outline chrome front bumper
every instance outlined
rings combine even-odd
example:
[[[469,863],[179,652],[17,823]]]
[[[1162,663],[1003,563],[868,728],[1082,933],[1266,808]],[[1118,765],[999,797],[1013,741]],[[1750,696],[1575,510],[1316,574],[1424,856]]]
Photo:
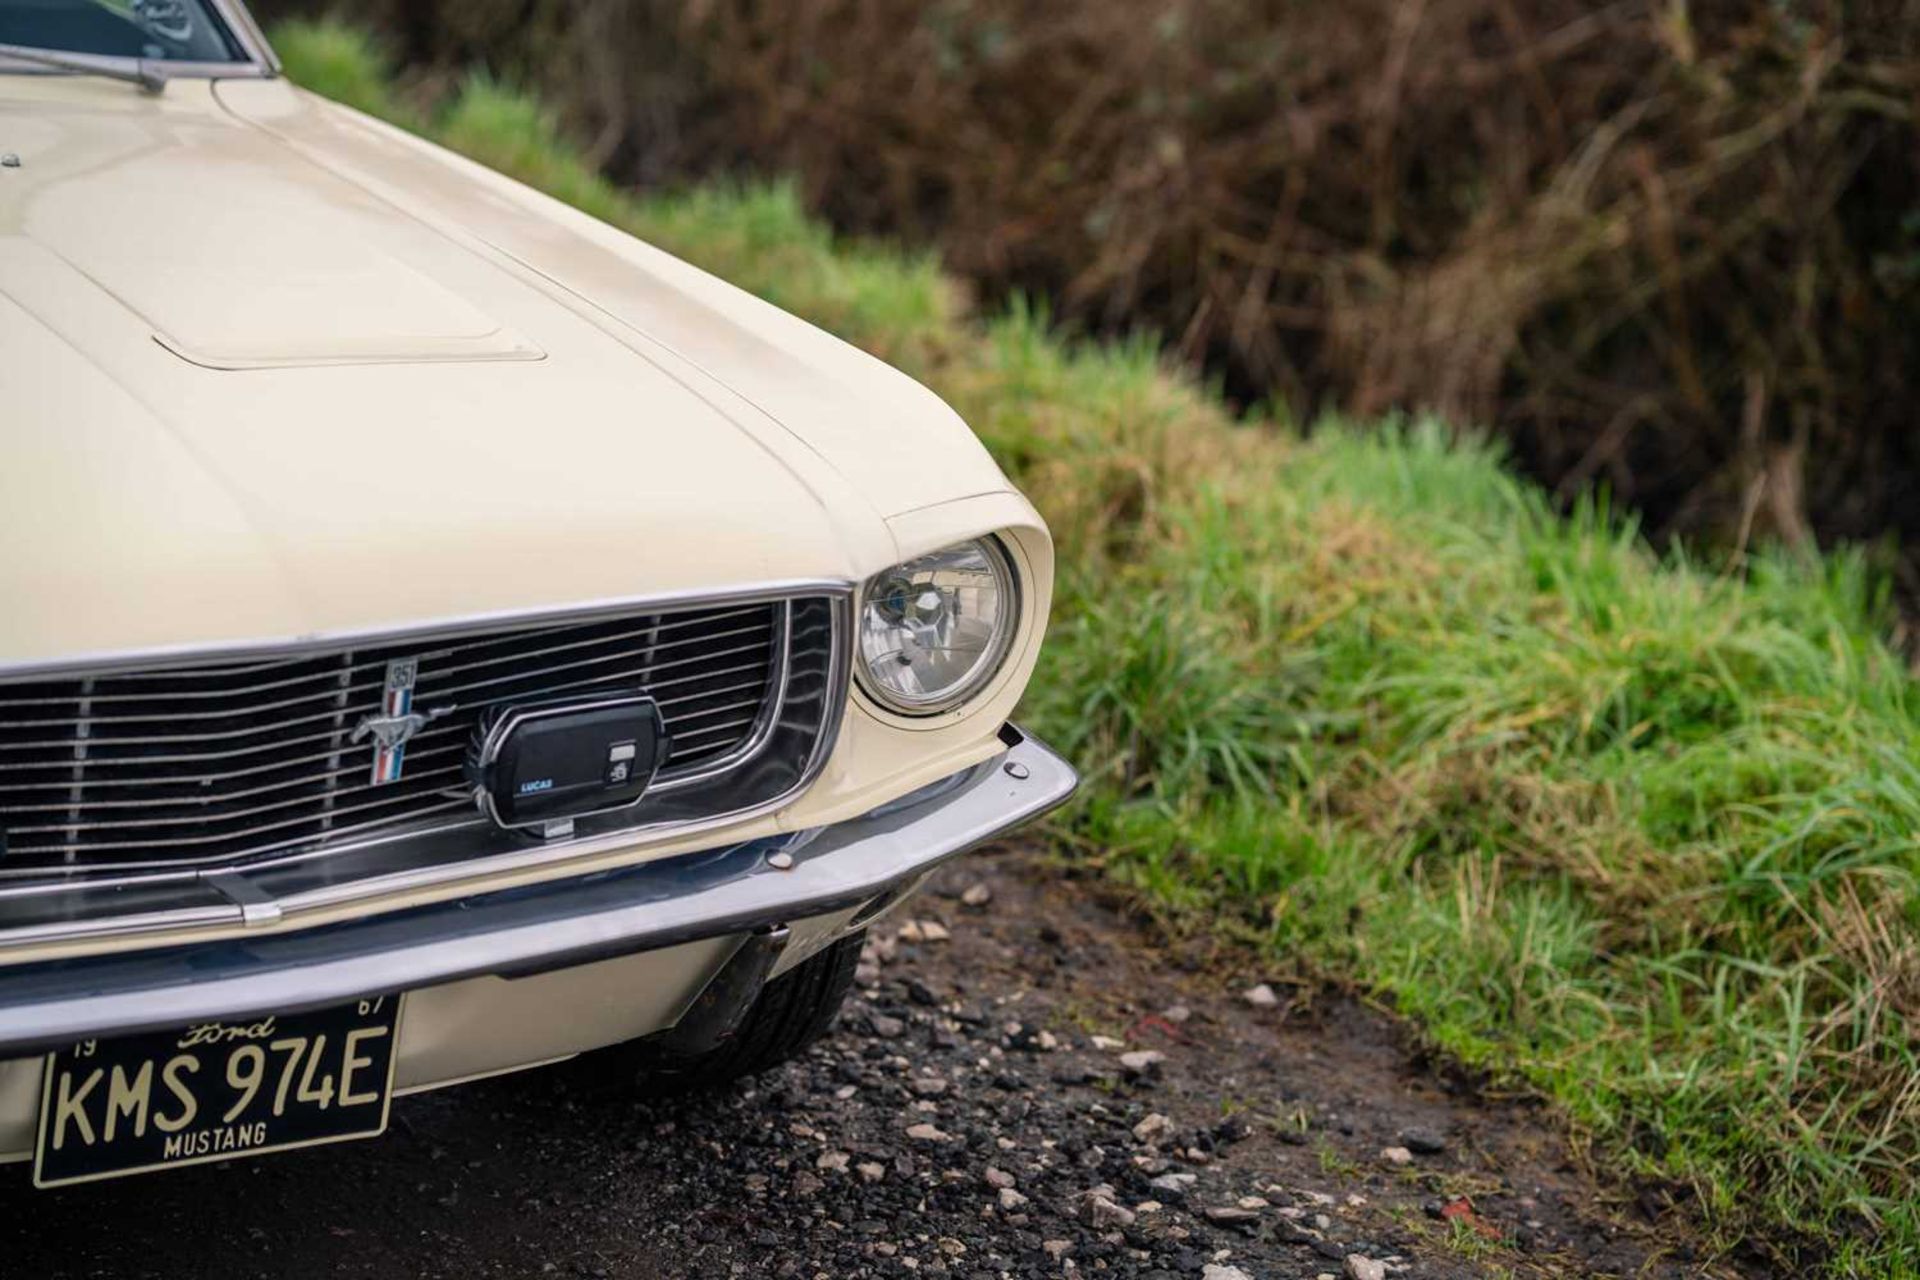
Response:
[[[196,947],[155,949],[0,969],[0,1057],[16,1058],[71,1041],[314,1008],[364,996],[407,992],[478,978],[516,979],[722,938],[739,939],[805,921],[829,921],[831,933],[845,933],[877,915],[913,889],[942,861],[1050,810],[1070,797],[1077,780],[1069,763],[1010,724],[1002,731],[1006,752],[854,820],[806,832],[724,846],[633,867],[304,930]],[[809,946],[831,941],[815,927]]]

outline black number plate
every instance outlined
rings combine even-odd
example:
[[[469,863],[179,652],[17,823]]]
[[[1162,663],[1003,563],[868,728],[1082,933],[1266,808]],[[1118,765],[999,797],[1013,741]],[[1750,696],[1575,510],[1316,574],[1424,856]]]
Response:
[[[377,1135],[386,1128],[400,998],[380,997],[302,1014],[197,1025],[180,1030],[77,1043],[47,1056],[33,1181],[44,1187]]]

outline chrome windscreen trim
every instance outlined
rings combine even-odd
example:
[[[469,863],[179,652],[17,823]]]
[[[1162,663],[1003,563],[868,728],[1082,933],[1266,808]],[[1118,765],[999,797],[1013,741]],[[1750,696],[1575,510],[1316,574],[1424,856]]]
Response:
[[[90,70],[124,77],[138,75],[143,67],[157,72],[166,80],[265,79],[272,74],[256,61],[219,62],[175,61],[50,50],[70,65],[60,66],[34,60],[28,52],[15,53],[0,47],[0,74],[25,74],[55,76],[84,75]],[[25,51],[29,46],[16,46]]]
[[[281,64],[259,24],[242,0],[210,0],[211,5],[263,75],[274,76],[280,72]]]

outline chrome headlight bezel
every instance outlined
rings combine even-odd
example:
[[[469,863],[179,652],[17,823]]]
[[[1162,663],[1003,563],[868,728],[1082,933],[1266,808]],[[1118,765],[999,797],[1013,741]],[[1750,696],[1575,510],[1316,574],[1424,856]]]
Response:
[[[853,661],[856,686],[872,704],[894,715],[916,720],[944,715],[973,700],[992,687],[1004,670],[1022,621],[1024,603],[1015,558],[998,536],[989,534],[956,543],[910,559],[873,575],[863,584],[854,621]],[[887,594],[901,576],[940,558],[978,551],[995,582],[1003,602],[987,645],[966,672],[939,690],[918,697],[891,686],[875,672],[867,640],[877,621],[872,612],[875,600]]]

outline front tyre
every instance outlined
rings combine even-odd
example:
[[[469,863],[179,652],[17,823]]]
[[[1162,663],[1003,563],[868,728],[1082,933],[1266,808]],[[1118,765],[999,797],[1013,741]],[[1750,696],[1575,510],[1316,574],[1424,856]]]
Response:
[[[865,936],[863,931],[839,940],[766,983],[734,1033],[718,1047],[696,1055],[669,1053],[646,1040],[613,1046],[596,1054],[604,1066],[651,1092],[675,1092],[717,1085],[767,1070],[793,1057],[827,1032],[850,990]]]

